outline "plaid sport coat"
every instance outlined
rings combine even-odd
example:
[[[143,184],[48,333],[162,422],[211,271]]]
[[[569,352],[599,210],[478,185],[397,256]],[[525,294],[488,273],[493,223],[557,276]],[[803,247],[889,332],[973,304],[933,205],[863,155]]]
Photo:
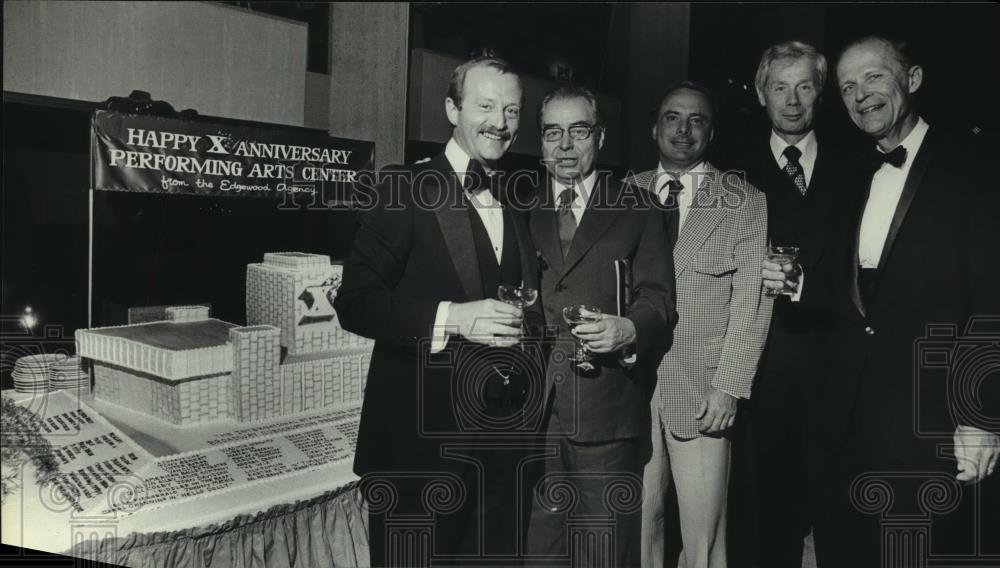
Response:
[[[700,182],[673,251],[676,286],[678,321],[674,331],[674,343],[657,370],[657,389],[663,419],[672,433],[681,438],[699,437],[702,424],[696,419],[703,397],[712,387],[740,398],[749,398],[754,377],[767,334],[774,300],[764,295],[760,272],[767,245],[767,208],[765,196],[740,176],[724,173],[709,164],[706,175]],[[655,193],[664,179],[656,179],[656,169],[626,177],[627,182]]]

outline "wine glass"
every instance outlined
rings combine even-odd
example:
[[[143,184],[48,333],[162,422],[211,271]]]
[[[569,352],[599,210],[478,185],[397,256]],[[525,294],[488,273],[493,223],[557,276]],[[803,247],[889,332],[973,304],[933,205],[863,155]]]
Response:
[[[569,326],[571,330],[584,323],[593,323],[599,321],[601,316],[601,311],[595,307],[584,305],[571,305],[563,308],[562,313],[564,319]],[[578,369],[582,371],[593,371],[595,367],[592,362],[592,358],[583,345],[582,340],[574,336],[576,348],[574,353],[569,359],[576,363]]]
[[[506,303],[517,307],[523,310],[532,305],[537,301],[538,293],[536,289],[527,286],[507,285],[500,285],[498,288],[498,299]],[[506,375],[494,366],[494,370],[504,379],[504,384],[508,384],[509,380],[515,369],[512,364]],[[522,335],[527,334],[524,325],[523,312],[522,314],[521,327]],[[524,352],[524,345],[519,343],[519,348]]]
[[[536,289],[530,287],[510,285],[500,285],[498,288],[498,299],[504,302],[518,307],[523,309],[534,304],[537,299],[538,293]]]
[[[770,246],[767,255],[767,260],[780,265],[793,264],[797,262],[799,251],[799,247],[787,246]],[[775,290],[768,287],[765,291],[765,295],[773,297],[783,295],[794,296],[794,291],[788,287],[786,282],[786,286],[780,290]]]

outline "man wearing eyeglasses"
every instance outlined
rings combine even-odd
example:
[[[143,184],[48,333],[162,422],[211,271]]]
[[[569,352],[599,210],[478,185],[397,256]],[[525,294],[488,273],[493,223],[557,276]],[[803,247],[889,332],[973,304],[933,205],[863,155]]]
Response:
[[[548,177],[536,196],[540,203],[530,212],[529,227],[540,257],[541,300],[548,326],[558,326],[559,338],[552,350],[546,373],[546,391],[550,405],[546,422],[546,442],[551,451],[536,491],[529,528],[528,547],[532,560],[546,559],[575,566],[591,565],[638,566],[642,466],[648,451],[649,407],[656,367],[670,343],[675,314],[671,256],[662,254],[669,245],[665,219],[645,191],[625,187],[606,172],[596,171],[596,158],[605,138],[596,96],[586,89],[566,85],[546,94],[540,106],[539,120],[542,130],[542,154]],[[600,310],[593,323],[581,323],[571,333],[562,316],[564,306],[582,305]],[[575,337],[591,355],[591,367],[573,363]],[[583,526],[567,521],[585,517],[606,519],[600,526]],[[619,286],[627,286],[631,301],[619,307]]]
[[[726,567],[726,501],[730,462],[730,440],[725,436],[736,420],[737,399],[748,399],[771,316],[772,300],[764,295],[759,266],[765,255],[767,242],[767,209],[764,195],[739,176],[722,173],[704,158],[714,134],[716,114],[711,92],[694,82],[684,82],[666,89],[655,112],[652,134],[659,148],[659,167],[631,177],[628,181],[657,194],[677,230],[672,236],[678,315],[674,345],[660,364],[652,407],[652,456],[644,471],[645,497],[642,514],[642,567],[664,566],[665,497],[671,478],[676,483],[683,548],[679,567]],[[663,248],[659,254],[671,257],[671,248]]]

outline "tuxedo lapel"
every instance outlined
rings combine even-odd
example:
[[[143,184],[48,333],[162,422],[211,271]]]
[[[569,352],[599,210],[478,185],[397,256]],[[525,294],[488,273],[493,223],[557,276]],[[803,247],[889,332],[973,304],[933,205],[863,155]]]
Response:
[[[881,255],[879,263],[879,278],[887,264],[894,243],[916,193],[923,180],[927,167],[930,155],[933,151],[931,146],[936,140],[929,131],[924,142],[914,158],[906,179],[898,204],[894,213]]]
[[[870,192],[870,180],[869,183],[869,189],[866,193],[866,198],[860,201],[860,207],[856,208],[855,214],[853,218],[854,226],[854,230],[852,234],[853,239],[848,256],[849,264],[847,268],[850,279],[848,286],[849,295],[852,303],[858,314],[862,316],[866,316],[866,309],[861,295],[859,277],[860,279],[860,264],[859,253],[861,224],[865,208],[868,200],[867,196]]]
[[[443,153],[436,157],[431,167],[443,174],[443,185],[439,184],[423,183],[418,190],[427,192],[422,202],[438,204],[434,211],[452,263],[464,291],[469,300],[480,299],[482,295],[482,282],[473,239],[471,223],[468,208],[472,207],[459,187],[457,177]],[[464,204],[456,208],[454,204]]]
[[[725,216],[723,201],[727,198],[721,184],[717,183],[718,171],[713,168],[705,175],[696,192],[674,249],[674,259],[675,277],[680,276],[690,263],[703,244]]]
[[[520,253],[521,274],[524,285],[531,287],[537,287],[537,277],[538,261],[535,248],[532,243],[529,230],[523,221],[523,217],[519,215],[505,202],[504,205],[505,211],[505,215],[509,215],[511,220],[511,225],[514,229]]]

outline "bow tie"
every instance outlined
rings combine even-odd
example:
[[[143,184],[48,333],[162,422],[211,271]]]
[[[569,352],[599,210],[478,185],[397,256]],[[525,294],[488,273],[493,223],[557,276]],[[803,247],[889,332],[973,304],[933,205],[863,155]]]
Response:
[[[466,191],[474,195],[481,191],[486,190],[490,192],[496,198],[499,192],[499,176],[496,171],[489,175],[477,160],[471,160],[467,169],[463,186]]]
[[[905,164],[907,157],[907,151],[905,147],[901,146],[898,146],[888,153],[878,152],[879,164],[887,163],[896,168],[900,168]]]

